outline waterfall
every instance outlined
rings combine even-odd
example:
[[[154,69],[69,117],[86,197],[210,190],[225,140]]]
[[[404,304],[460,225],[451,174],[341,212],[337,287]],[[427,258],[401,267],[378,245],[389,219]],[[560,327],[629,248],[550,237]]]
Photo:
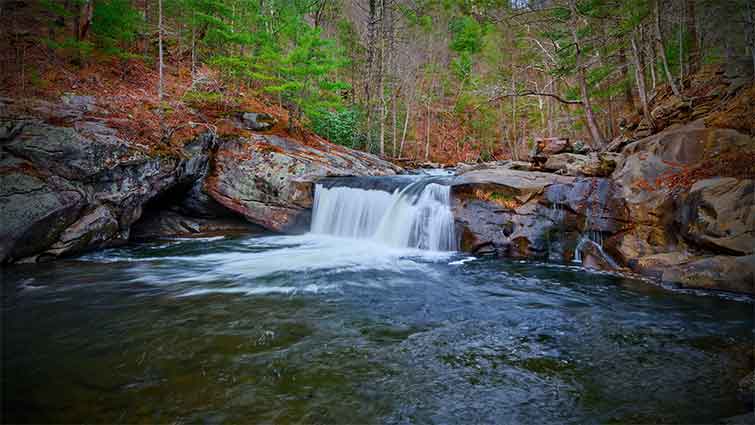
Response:
[[[618,269],[619,265],[603,250],[604,240],[602,232],[595,228],[595,223],[600,216],[596,211],[597,207],[589,204],[585,211],[585,221],[584,230],[579,239],[575,250],[573,262],[583,264],[582,251],[588,247],[588,245],[594,247],[593,252],[597,254],[611,269]]]
[[[327,188],[320,184],[316,185],[311,232],[358,239],[369,239],[396,247],[441,251],[457,250],[449,186],[438,184],[434,178],[426,178],[414,182],[400,190],[396,189],[393,193],[377,190],[366,190],[357,188],[340,186]]]

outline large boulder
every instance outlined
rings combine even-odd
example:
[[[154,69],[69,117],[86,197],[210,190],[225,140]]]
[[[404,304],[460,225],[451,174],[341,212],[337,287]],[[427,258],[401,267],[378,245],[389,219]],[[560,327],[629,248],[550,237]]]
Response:
[[[249,138],[238,137],[222,141],[215,153],[213,167],[204,184],[203,191],[220,204],[268,230],[279,232],[295,232],[307,230],[313,202],[313,182],[320,178],[328,176],[345,176],[394,175],[401,169],[373,155],[349,149],[314,138],[306,145],[288,138],[272,135],[254,135]]]
[[[733,178],[715,178],[698,181],[691,188],[677,212],[677,218],[681,228],[682,235],[692,243],[723,254],[743,255],[755,253],[755,180],[740,180]]]
[[[85,119],[76,114],[89,107],[88,100],[72,99],[68,102],[74,110],[67,114],[65,105],[57,108],[64,116],[79,117],[71,127],[52,125],[37,119],[20,118],[1,123],[0,154],[0,262],[35,261],[50,259],[91,249],[122,244],[128,240],[131,226],[141,215],[144,204],[177,184],[189,184],[200,176],[207,164],[210,139],[202,138],[188,145],[182,155],[164,156],[151,155],[146,149],[118,137],[117,132],[98,119]]]
[[[709,289],[732,292],[755,294],[755,255],[743,256],[727,256],[720,255],[708,257],[696,258],[679,264],[666,266],[660,279],[664,281],[675,283],[687,288]]]
[[[577,245],[584,235],[591,234],[601,237],[622,228],[624,209],[610,181],[603,179],[581,179],[540,172],[528,172],[499,168],[468,172],[457,177],[452,183],[453,209],[461,236],[462,249],[474,252],[484,251],[506,256],[548,258],[567,261],[573,259]]]
[[[702,164],[713,155],[724,155],[751,150],[755,146],[751,137],[732,130],[703,128],[697,122],[678,129],[667,131],[627,145],[612,177],[619,190],[619,194],[626,202],[627,213],[633,229],[618,235],[611,241],[614,250],[626,259],[683,249],[685,243],[677,235],[675,212],[685,188],[672,185],[674,177]]]
[[[538,198],[547,186],[557,183],[572,183],[574,178],[539,172],[518,171],[500,167],[496,168],[470,171],[455,178],[452,185],[453,205],[454,214],[461,233],[461,247],[465,250],[476,252],[482,249],[500,254],[518,257],[535,256],[542,257],[548,254],[547,234],[561,221],[554,210],[552,219],[547,217],[547,208],[539,204]]]
[[[572,147],[568,138],[558,138],[552,137],[554,138],[546,138],[536,139],[535,142],[537,145],[537,151],[545,155],[552,155],[570,151]]]

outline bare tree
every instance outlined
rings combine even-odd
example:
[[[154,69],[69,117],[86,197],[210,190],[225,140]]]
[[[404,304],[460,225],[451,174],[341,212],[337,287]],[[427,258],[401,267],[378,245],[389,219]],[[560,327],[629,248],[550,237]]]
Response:
[[[595,118],[593,108],[591,102],[582,55],[579,34],[578,36],[579,18],[578,11],[576,5],[576,0],[570,0],[569,3],[571,14],[570,28],[575,50],[575,65],[577,72],[577,81],[580,89],[585,117],[592,141],[595,146],[599,146],[603,144],[603,139]]]
[[[747,28],[747,39],[749,46],[753,64],[753,69],[755,73],[755,4],[755,0],[745,0],[746,7],[745,10],[745,20]]]
[[[654,26],[655,34],[655,44],[657,52],[660,55],[665,75],[672,90],[675,96],[681,98],[682,96],[680,91],[670,71],[664,45],[661,28],[661,17],[660,0],[654,0],[655,14]]]
[[[638,93],[644,117],[652,129],[654,127],[654,123],[650,113],[647,96],[647,92],[645,84],[645,79],[643,65],[641,57],[641,52],[637,45],[635,34],[631,34],[630,40],[632,49],[632,56],[635,72],[635,80],[637,85]]]
[[[685,0],[685,5],[686,9],[685,13],[686,21],[686,25],[689,41],[689,67],[688,72],[691,74],[696,72],[699,68],[701,59],[700,54],[700,47],[699,38],[697,30],[696,10],[695,5],[695,0]]]
[[[162,103],[164,91],[164,72],[163,37],[163,4],[162,0],[158,0],[158,38],[159,66],[158,94],[158,98]]]

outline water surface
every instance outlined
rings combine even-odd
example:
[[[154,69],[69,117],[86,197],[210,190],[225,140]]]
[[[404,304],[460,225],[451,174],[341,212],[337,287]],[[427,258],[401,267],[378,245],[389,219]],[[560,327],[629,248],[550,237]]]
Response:
[[[10,267],[2,270],[3,364],[3,413],[5,422],[208,423],[523,423],[703,423],[743,413],[745,408],[736,396],[736,382],[752,368],[753,303],[712,295],[667,291],[644,282],[562,266],[491,259],[473,259],[461,254],[390,248],[377,243],[317,235],[165,240],[48,264]]]

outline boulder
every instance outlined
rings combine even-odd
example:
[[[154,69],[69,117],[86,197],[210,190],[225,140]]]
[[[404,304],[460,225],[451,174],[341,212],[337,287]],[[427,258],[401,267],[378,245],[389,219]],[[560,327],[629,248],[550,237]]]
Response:
[[[0,123],[0,128],[13,129],[5,132],[0,144],[0,262],[45,260],[98,248],[125,243],[129,239],[130,226],[140,217],[144,205],[151,199],[178,185],[187,184],[200,177],[208,162],[208,140],[201,138],[187,147],[181,156],[153,156],[143,148],[118,137],[117,132],[98,119],[79,119],[70,127],[51,125],[36,119],[21,118]],[[77,116],[75,111],[67,114],[65,105],[56,107],[64,116]],[[80,108],[80,102],[71,100],[69,108]]]
[[[249,138],[239,137],[225,140],[220,143],[214,157],[213,168],[205,180],[203,190],[218,203],[243,216],[248,220],[269,230],[279,232],[307,231],[313,202],[312,182],[324,176],[374,175],[392,175],[398,173],[401,169],[373,155],[314,139],[307,145],[279,136],[254,135]]]
[[[751,408],[755,402],[755,371],[751,371],[751,372],[739,381],[738,386],[738,395],[740,399],[744,402]]]
[[[635,140],[629,137],[621,135],[615,138],[608,144],[604,150],[606,152],[613,152],[618,153],[622,151],[624,147],[631,143],[635,141]]]
[[[534,167],[532,163],[524,161],[503,160],[501,161],[495,161],[472,164],[459,163],[455,168],[457,175],[460,175],[471,171],[489,169],[499,168],[516,170],[529,171],[533,169]]]
[[[589,161],[589,156],[570,153],[555,154],[557,155],[548,156],[543,168],[547,170],[556,171],[560,171],[566,175],[576,176],[581,174],[579,170]]]
[[[456,177],[452,183],[453,212],[462,234],[462,249],[475,252],[483,248],[488,251],[494,250],[497,254],[518,257],[530,256],[541,257],[548,255],[548,234],[560,222],[560,218],[545,205],[537,202],[546,187],[552,184],[574,182],[573,178],[548,173],[519,171],[501,167],[497,168],[471,171]]]
[[[544,169],[559,172],[566,175],[575,176],[582,176],[605,177],[612,173],[621,157],[621,154],[609,153],[595,153],[588,155],[582,155],[570,153],[562,153],[548,157],[543,167]]]
[[[698,258],[673,266],[665,267],[661,279],[665,281],[678,284],[683,287],[687,288],[710,289],[731,292],[755,294],[755,255],[747,256],[717,256]]]
[[[611,256],[608,255],[599,244],[594,241],[587,239],[583,239],[578,245],[576,249],[580,256],[582,265],[587,268],[592,269],[606,271],[615,271],[620,269],[620,267]]]
[[[755,181],[730,178],[715,178],[697,181],[689,191],[677,212],[677,220],[680,225],[682,235],[692,243],[720,253],[739,255],[755,254]]]
[[[567,152],[571,150],[571,145],[569,139],[565,138],[542,138],[534,140],[537,146],[538,153],[541,153],[547,156]]]
[[[453,209],[461,235],[462,249],[474,252],[494,250],[499,256],[547,258],[562,261],[572,259],[577,245],[584,233],[591,232],[601,235],[616,231],[624,226],[622,214],[625,210],[610,181],[603,179],[579,179],[547,173],[518,171],[505,168],[470,171],[457,177],[452,181]]]
[[[633,222],[649,225],[661,225],[673,221],[672,213],[673,209],[672,188],[667,183],[669,178],[687,168],[698,164],[714,153],[740,152],[753,147],[753,138],[733,130],[701,128],[694,124],[676,130],[664,132],[630,144],[622,151],[623,155],[611,177],[621,189],[621,196],[626,199]]]
[[[272,129],[276,122],[276,119],[272,116],[268,114],[264,113],[247,112],[243,113],[241,117],[244,128],[254,131],[266,131]]]

